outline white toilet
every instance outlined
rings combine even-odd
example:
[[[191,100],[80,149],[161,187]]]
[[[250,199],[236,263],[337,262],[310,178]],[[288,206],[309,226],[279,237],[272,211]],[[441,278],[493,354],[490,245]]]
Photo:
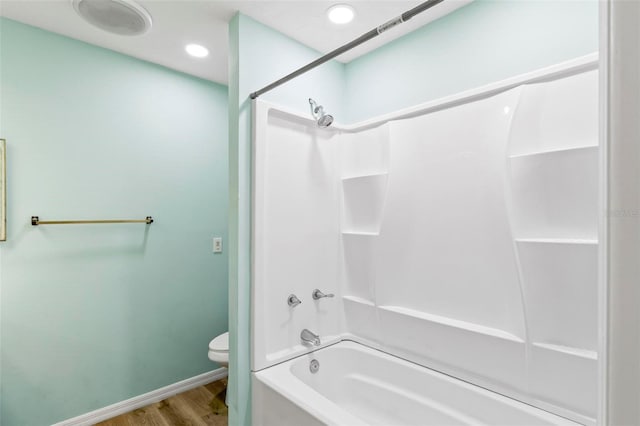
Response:
[[[208,355],[209,359],[219,364],[223,367],[228,367],[229,359],[229,334],[230,333],[226,332],[214,338],[209,344],[209,350]]]

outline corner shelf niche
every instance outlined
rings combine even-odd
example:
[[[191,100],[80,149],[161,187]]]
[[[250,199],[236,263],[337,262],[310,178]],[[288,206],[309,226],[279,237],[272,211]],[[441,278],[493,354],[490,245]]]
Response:
[[[523,279],[531,341],[539,344],[554,345],[558,347],[575,348],[594,350],[597,346],[597,317],[592,313],[597,311],[597,281],[598,245],[596,240],[566,239],[516,239]]]
[[[597,346],[597,317],[592,313],[597,312],[598,194],[598,146],[589,141],[582,146],[562,144],[555,148],[549,144],[538,144],[546,149],[509,155],[509,166],[515,242],[521,267],[529,335],[527,344],[529,348],[530,391],[540,399],[557,406],[563,406],[592,416],[596,398]]]
[[[378,235],[380,230],[388,180],[388,173],[380,173],[360,176],[342,178],[343,197],[342,228],[343,234],[360,235]]]
[[[536,151],[546,151],[558,149],[568,149],[598,145],[598,70],[592,70],[587,72],[556,80],[537,84],[527,84],[523,88],[519,105],[513,116],[512,129],[510,136],[510,153],[518,155]]]
[[[344,288],[345,294],[356,297],[359,300],[373,300],[375,275],[375,250],[378,233],[343,233],[342,243],[344,260],[343,264],[344,280]]]
[[[509,172],[511,184],[511,198],[513,209],[514,234],[518,238],[539,239],[542,243],[546,238],[550,242],[568,240],[593,240],[597,239],[598,207],[598,146],[579,147],[511,155],[509,159]]]

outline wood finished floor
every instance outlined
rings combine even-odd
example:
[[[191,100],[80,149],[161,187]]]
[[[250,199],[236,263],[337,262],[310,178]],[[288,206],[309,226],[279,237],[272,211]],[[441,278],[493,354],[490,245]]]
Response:
[[[152,426],[228,426],[228,412],[225,402],[226,379],[222,379],[141,408],[97,424],[95,426],[135,426],[139,425]]]

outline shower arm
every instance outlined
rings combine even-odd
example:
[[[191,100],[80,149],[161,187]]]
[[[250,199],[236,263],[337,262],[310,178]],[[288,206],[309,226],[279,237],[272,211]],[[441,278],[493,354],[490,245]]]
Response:
[[[390,29],[407,21],[418,14],[423,12],[445,0],[427,0],[397,17],[371,30],[352,41],[338,48],[293,72],[253,93],[249,94],[251,99],[255,99],[261,95],[301,75],[338,56],[377,36]]]
[[[316,102],[311,98],[309,98],[309,102],[312,116],[317,119],[318,117],[318,106]]]

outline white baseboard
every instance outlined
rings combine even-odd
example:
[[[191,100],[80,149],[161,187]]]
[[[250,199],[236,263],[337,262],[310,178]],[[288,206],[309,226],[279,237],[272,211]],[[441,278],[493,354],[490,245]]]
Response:
[[[186,391],[223,378],[227,376],[227,368],[220,368],[215,370],[187,379],[126,400],[108,406],[55,424],[52,426],[90,426],[94,424],[134,410]]]

